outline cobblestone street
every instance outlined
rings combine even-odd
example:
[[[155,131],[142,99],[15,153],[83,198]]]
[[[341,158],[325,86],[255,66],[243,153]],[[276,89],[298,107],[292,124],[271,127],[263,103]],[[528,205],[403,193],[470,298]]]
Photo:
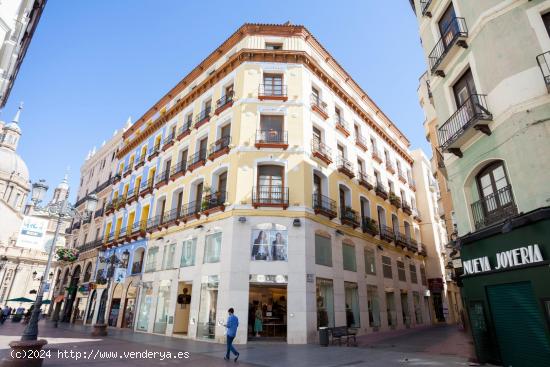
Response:
[[[315,366],[335,367],[340,366],[467,366],[472,349],[465,334],[453,326],[438,326],[413,329],[383,334],[375,334],[358,338],[359,347],[332,346],[325,348],[314,345],[290,345],[279,343],[256,342],[237,346],[241,354],[238,362],[239,366],[294,366],[298,367]],[[126,365],[139,366],[162,365],[224,366],[234,364],[223,360],[225,350],[223,345],[208,342],[204,342],[140,333],[117,329],[110,329],[108,338],[92,338],[89,333],[89,328],[80,326],[69,327],[63,324],[57,329],[51,327],[42,321],[40,325],[40,336],[48,340],[47,350],[51,352],[51,356],[45,360],[44,366],[72,366],[76,362],[82,366],[121,366]],[[18,337],[23,330],[23,325],[8,322],[0,327],[0,352],[3,359],[9,352],[8,343]],[[165,358],[169,352],[172,357],[189,352],[189,358]],[[141,355],[131,356],[130,352],[141,352]],[[142,358],[145,351],[149,352],[149,358]],[[80,360],[76,360],[76,355],[80,355]],[[151,352],[158,352],[154,357]]]

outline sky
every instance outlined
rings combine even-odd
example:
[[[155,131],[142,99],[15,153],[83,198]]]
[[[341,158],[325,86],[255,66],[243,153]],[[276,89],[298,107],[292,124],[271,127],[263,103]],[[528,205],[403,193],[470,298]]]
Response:
[[[47,4],[20,70],[7,104],[0,115],[0,120],[11,121],[21,100],[25,103],[20,122],[23,133],[18,152],[28,165],[32,182],[44,178],[50,186],[50,195],[70,166],[71,200],[75,199],[79,181],[80,168],[89,150],[111,137],[115,129],[121,129],[130,115],[134,122],[238,28],[244,23],[283,23],[287,21],[306,26],[333,56],[411,141],[411,149],[422,148],[429,153],[422,123],[424,117],[417,98],[418,79],[426,68],[419,40],[416,19],[408,1],[338,0],[248,1],[108,0],[86,1],[50,0]]]

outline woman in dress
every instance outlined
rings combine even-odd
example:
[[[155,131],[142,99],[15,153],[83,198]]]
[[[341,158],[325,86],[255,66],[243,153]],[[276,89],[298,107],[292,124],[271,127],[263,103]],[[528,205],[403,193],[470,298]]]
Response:
[[[258,234],[257,238],[254,241],[252,252],[252,260],[266,260],[268,255],[266,249],[268,243],[267,238],[265,231],[261,230]]]
[[[287,260],[285,243],[282,234],[278,231],[275,236],[275,238],[272,242],[272,260],[279,261],[285,261]]]
[[[262,311],[260,307],[260,305],[258,305],[256,309],[255,316],[254,331],[256,335],[256,337],[260,337],[260,335],[259,333],[263,331],[263,316]]]

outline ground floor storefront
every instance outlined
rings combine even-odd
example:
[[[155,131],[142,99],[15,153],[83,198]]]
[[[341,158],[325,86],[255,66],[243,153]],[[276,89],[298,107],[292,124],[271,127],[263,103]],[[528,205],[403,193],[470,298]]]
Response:
[[[537,367],[550,366],[550,208],[543,208],[516,217],[498,226],[481,230],[461,238],[462,246],[461,255],[464,272],[463,279],[463,298],[468,314],[477,356],[480,362],[489,362],[511,366],[522,366]]]
[[[431,301],[422,257],[415,253],[387,244],[383,245],[375,238],[368,239],[362,233],[340,234],[315,221],[301,217],[299,227],[294,218],[280,217],[249,217],[245,223],[232,216],[200,227],[166,233],[149,240],[144,269],[136,301],[137,316],[135,322],[136,331],[202,340],[225,342],[225,323],[228,309],[232,307],[241,321],[236,340],[240,344],[258,340],[282,341],[291,344],[318,343],[318,327],[334,327],[343,326],[355,329],[358,335],[410,328],[433,324],[430,309]]]

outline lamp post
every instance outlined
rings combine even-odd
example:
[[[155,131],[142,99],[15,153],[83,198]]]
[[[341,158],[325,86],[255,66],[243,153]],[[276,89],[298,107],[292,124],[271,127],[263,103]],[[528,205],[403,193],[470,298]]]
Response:
[[[59,202],[49,204],[43,207],[39,207],[40,202],[42,201],[48,189],[44,180],[40,180],[32,185],[31,200],[35,209],[41,211],[46,211],[51,216],[57,217],[56,227],[51,246],[49,250],[48,258],[44,274],[49,274],[56,243],[59,236],[60,228],[64,219],[76,217],[81,219],[85,219],[95,210],[98,200],[97,196],[93,194],[86,197],[85,213],[81,214],[77,212],[75,207],[68,202],[67,197],[63,200]],[[13,350],[20,353],[11,353],[10,356],[27,356],[27,358],[17,359],[8,359],[6,363],[9,365],[32,366],[42,366],[43,359],[32,357],[40,354],[29,353],[30,350],[34,351],[39,350],[48,342],[43,339],[38,340],[38,323],[40,316],[44,291],[47,280],[44,276],[41,279],[31,318],[21,337],[20,341],[14,341],[9,344]]]
[[[93,326],[92,336],[107,336],[107,325],[105,322],[105,314],[107,306],[108,300],[109,302],[108,296],[110,292],[110,288],[115,271],[116,268],[121,267],[128,266],[128,262],[130,253],[126,249],[122,254],[122,258],[120,258],[116,255],[114,251],[110,256],[106,257],[105,255],[105,251],[101,254],[99,258],[99,262],[102,263],[107,264],[108,266],[106,274],[107,283],[106,287],[103,292],[107,292],[107,296],[103,305],[100,298],[100,305],[96,322]]]

